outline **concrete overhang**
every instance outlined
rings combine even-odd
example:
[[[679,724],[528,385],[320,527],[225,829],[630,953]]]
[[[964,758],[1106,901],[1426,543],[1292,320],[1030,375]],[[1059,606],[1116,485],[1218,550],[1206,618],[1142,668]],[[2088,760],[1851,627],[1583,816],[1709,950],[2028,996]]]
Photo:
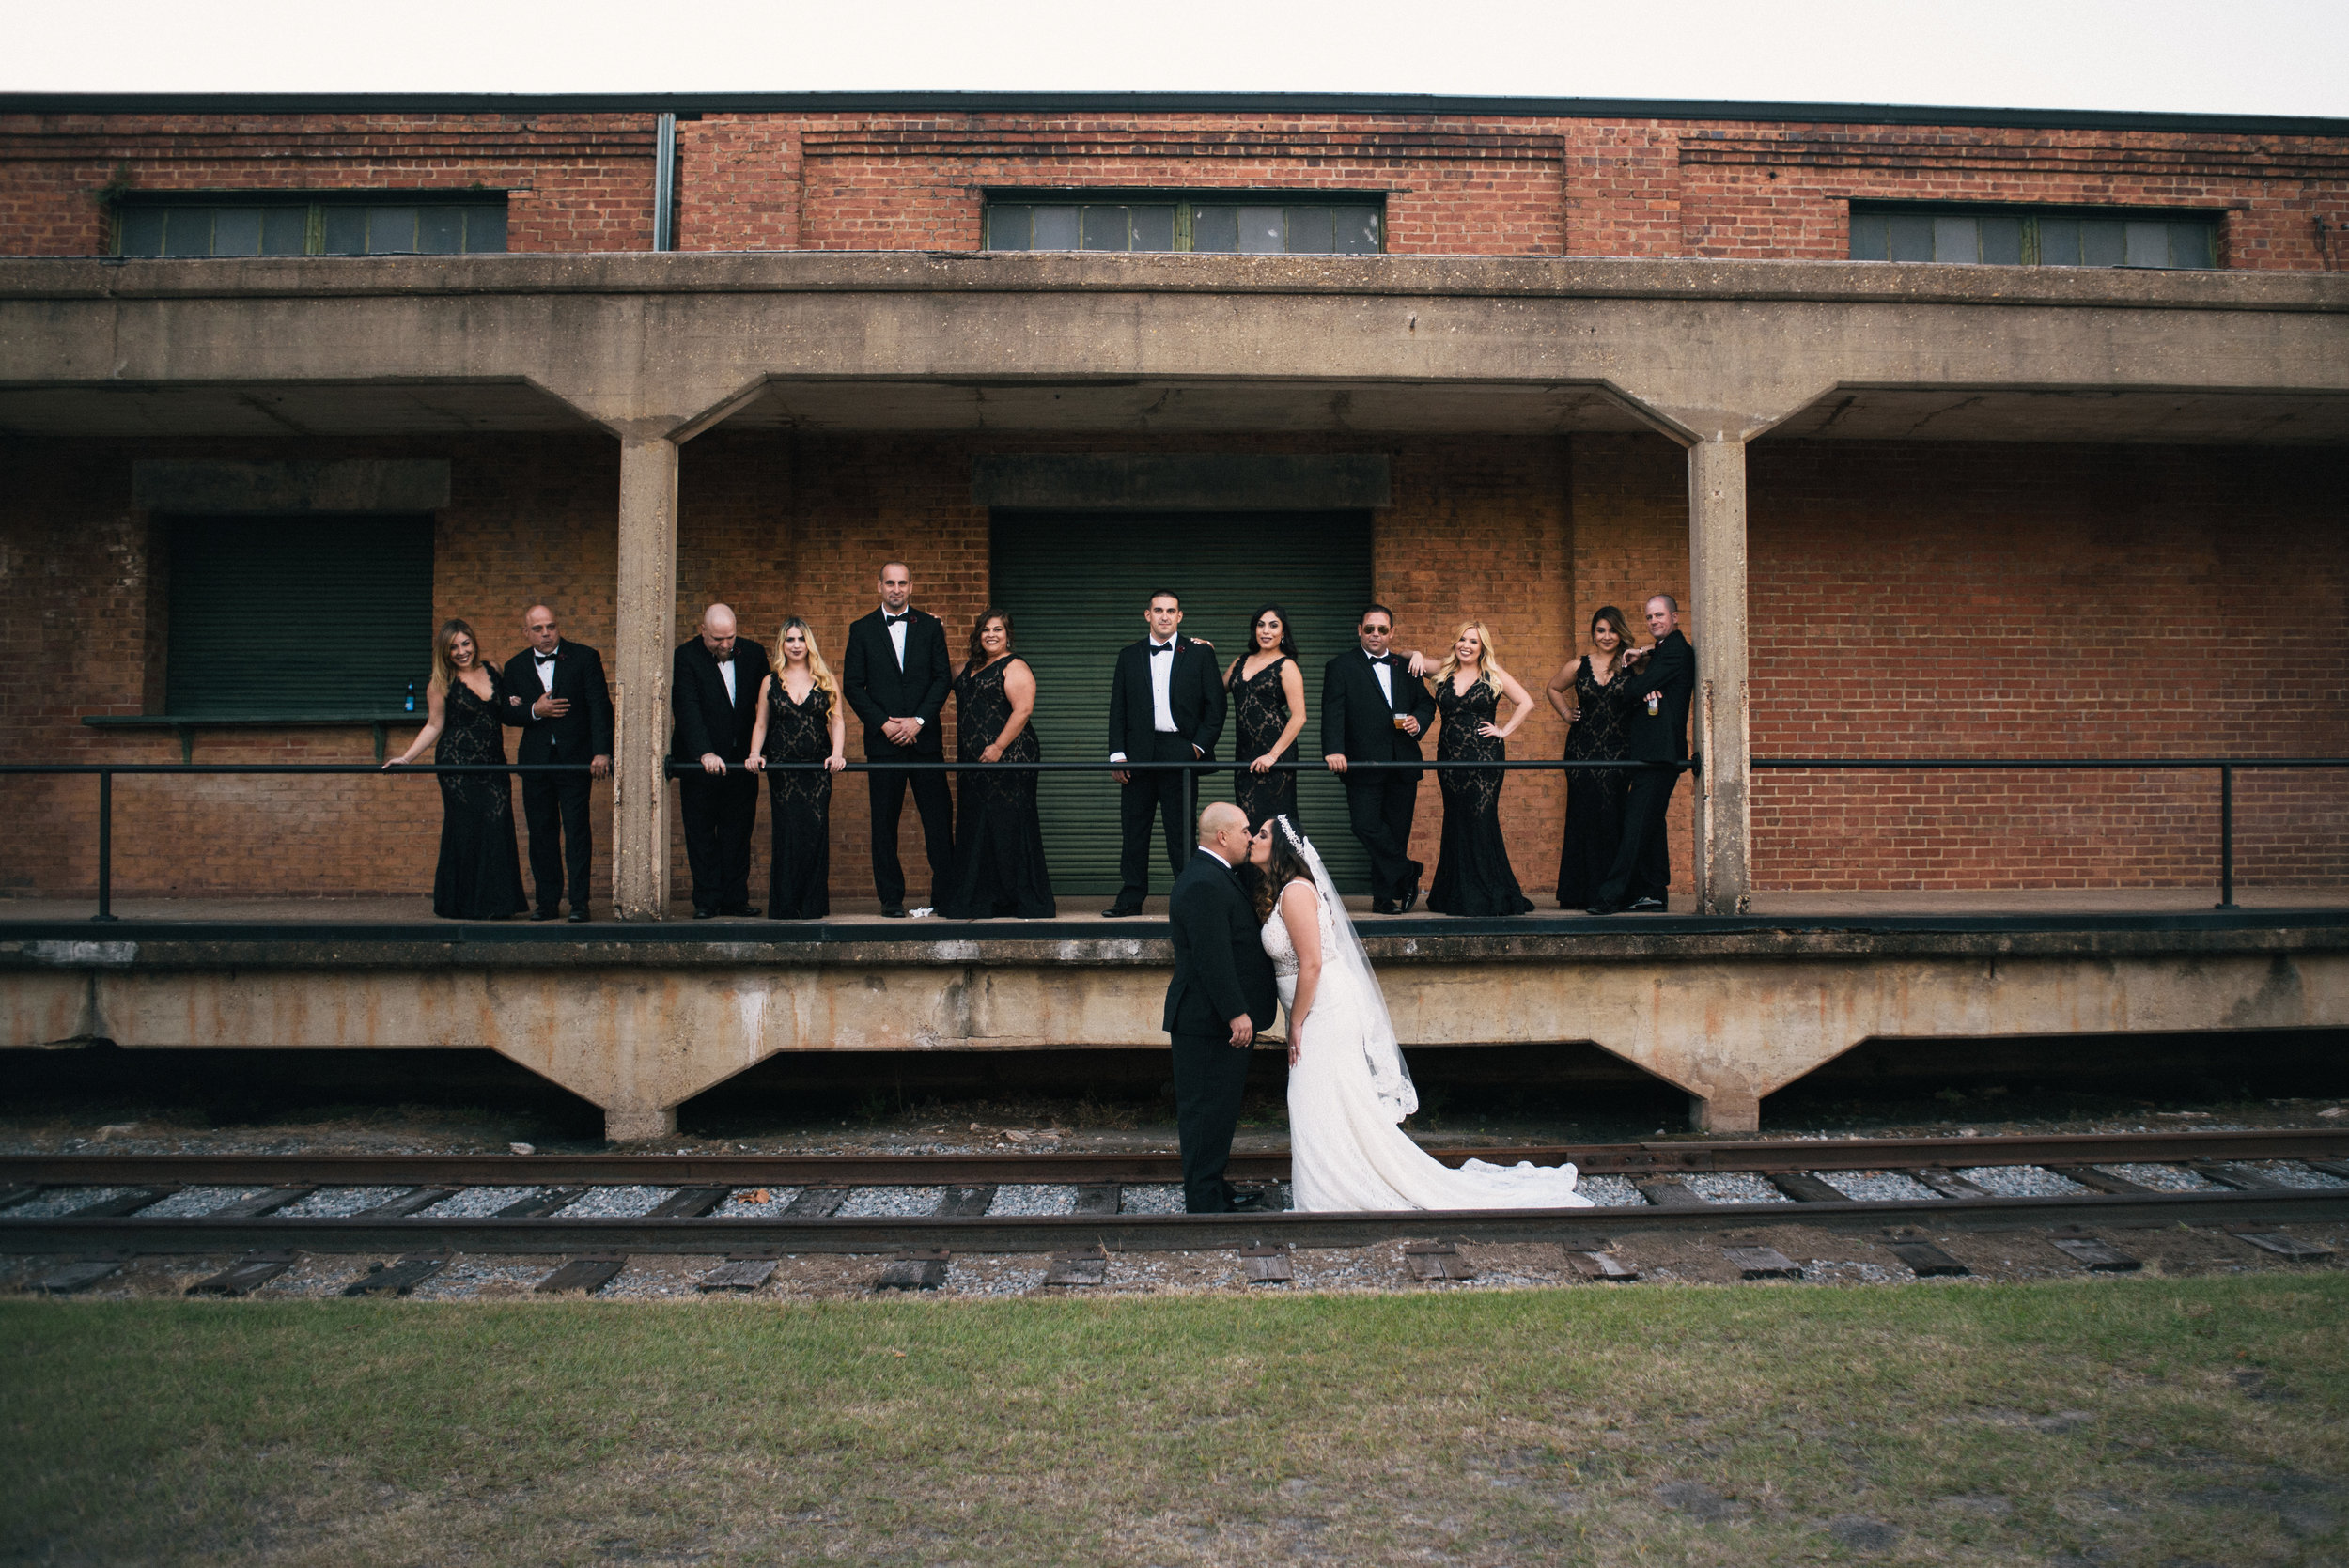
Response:
[[[1783,432],[1862,438],[2340,442],[2349,393],[2349,278],[2307,273],[2168,272],[1851,263],[1490,257],[1276,257],[803,253],[622,255],[204,261],[0,260],[0,425],[44,433],[356,433],[361,430],[603,428],[625,437],[687,438],[723,424],[831,429],[1554,431],[1655,428],[1685,441]]]

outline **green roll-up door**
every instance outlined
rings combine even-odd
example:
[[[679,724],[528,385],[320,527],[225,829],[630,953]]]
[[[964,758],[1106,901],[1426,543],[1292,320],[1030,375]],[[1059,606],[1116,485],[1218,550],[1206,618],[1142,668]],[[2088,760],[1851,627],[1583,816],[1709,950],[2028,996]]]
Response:
[[[1355,644],[1354,625],[1371,592],[1371,515],[1348,513],[1203,514],[994,514],[992,538],[993,598],[1015,618],[1018,650],[1034,669],[1039,689],[1035,722],[1047,760],[1106,758],[1110,686],[1117,650],[1145,634],[1142,613],[1153,590],[1171,587],[1184,601],[1183,633],[1213,642],[1221,668],[1246,649],[1253,610],[1269,599],[1287,608],[1305,674],[1308,722],[1299,743],[1303,758],[1318,758],[1321,670],[1328,660]],[[1039,807],[1053,885],[1063,894],[1111,894],[1119,889],[1117,788],[1106,776],[1046,775]],[[1345,892],[1367,889],[1367,862],[1346,827],[1341,785],[1328,774],[1305,774],[1299,801],[1304,826]],[[1221,770],[1207,780],[1202,799],[1231,799],[1231,774]],[[1153,835],[1153,891],[1163,893],[1172,881]],[[1235,737],[1228,720],[1217,757],[1231,760]],[[969,628],[949,628],[958,667]]]
[[[400,712],[412,681],[420,722],[431,667],[433,520],[428,516],[309,514],[265,518],[212,517],[177,519],[171,522],[166,706],[174,715],[276,717],[379,715]],[[490,643],[483,654],[493,660],[509,649],[475,617],[475,631]],[[485,607],[503,631],[513,615],[503,607]]]

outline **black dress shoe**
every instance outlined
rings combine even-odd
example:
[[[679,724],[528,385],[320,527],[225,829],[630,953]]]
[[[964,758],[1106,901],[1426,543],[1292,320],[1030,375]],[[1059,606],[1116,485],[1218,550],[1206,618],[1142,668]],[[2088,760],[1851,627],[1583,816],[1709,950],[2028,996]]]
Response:
[[[1657,913],[1666,912],[1668,907],[1664,900],[1653,897],[1642,897],[1633,901],[1628,908],[1630,912],[1641,913]]]
[[[718,912],[723,915],[733,917],[757,917],[763,912],[761,907],[745,904],[728,907],[721,907]]]
[[[1422,895],[1422,889],[1415,883],[1401,899],[1398,912],[1408,914],[1413,909]]]
[[[589,922],[591,918],[589,910],[584,908],[574,908],[567,917],[568,922],[573,924],[584,924]]]
[[[1268,1212],[1271,1206],[1268,1202],[1266,1194],[1258,1190],[1235,1190],[1227,1199],[1228,1212]]]
[[[702,907],[695,907],[692,911],[692,918],[696,920],[704,920],[714,918],[717,912],[715,909]]]
[[[1142,907],[1115,906],[1101,911],[1101,918],[1110,919],[1130,918],[1142,915],[1144,911]]]
[[[1623,906],[1602,903],[1597,903],[1588,907],[1585,913],[1595,916],[1609,916],[1623,912]]]
[[[529,918],[535,922],[552,921],[558,918],[559,910],[551,908],[533,908]]]
[[[885,918],[899,919],[908,918],[908,909],[901,905],[883,907],[881,913]]]
[[[1403,913],[1403,907],[1399,902],[1392,900],[1377,900],[1374,899],[1370,907],[1370,913],[1381,915],[1393,915]]]

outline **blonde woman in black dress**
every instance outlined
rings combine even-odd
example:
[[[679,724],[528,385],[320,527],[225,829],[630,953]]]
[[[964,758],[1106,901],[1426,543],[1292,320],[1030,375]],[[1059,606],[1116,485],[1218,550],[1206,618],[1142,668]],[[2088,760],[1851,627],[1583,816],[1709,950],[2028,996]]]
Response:
[[[1236,756],[1241,765],[1236,773],[1235,800],[1247,815],[1252,831],[1275,815],[1297,817],[1297,776],[1294,771],[1275,770],[1275,764],[1298,762],[1297,739],[1306,722],[1303,679],[1285,609],[1268,602],[1252,618],[1249,651],[1234,660],[1227,673],[1226,686],[1237,732]]]
[[[1563,754],[1569,761],[1613,761],[1627,755],[1626,724],[1631,700],[1629,683],[1617,678],[1631,640],[1624,612],[1610,604],[1594,613],[1590,625],[1592,652],[1566,664],[1549,681],[1546,693],[1551,706],[1570,723]],[[1582,910],[1597,900],[1597,889],[1606,880],[1622,840],[1629,775],[1622,770],[1575,770],[1568,772],[1568,796],[1558,874],[1557,901],[1562,908]]]
[[[936,908],[941,918],[975,920],[1004,916],[1045,920],[1055,914],[1038,815],[1037,773],[1011,769],[975,768],[960,772],[953,864]],[[991,607],[981,613],[971,633],[965,665],[953,683],[957,717],[957,756],[964,765],[1038,761],[1041,747],[1032,721],[1037,688],[1031,667],[1014,653],[1013,621],[1007,613]]]
[[[445,919],[502,920],[526,909],[514,822],[510,776],[501,773],[438,775],[444,815],[433,895],[433,913]],[[428,691],[428,722],[408,750],[383,765],[385,771],[404,766],[432,745],[435,765],[505,765],[501,715],[506,705],[502,673],[483,660],[473,629],[463,620],[450,620],[441,628],[434,645],[434,665]]]
[[[1498,800],[1506,773],[1500,769],[1446,768],[1437,772],[1443,808],[1439,858],[1427,903],[1432,911],[1457,916],[1509,916],[1532,910],[1510,866],[1498,815]],[[1434,693],[1440,720],[1437,761],[1505,761],[1505,740],[1531,717],[1534,707],[1521,685],[1502,668],[1487,627],[1472,620],[1460,627],[1451,654],[1435,672]],[[1505,697],[1514,706],[1507,724],[1498,722],[1498,705]]]
[[[829,914],[829,808],[834,774],[845,768],[845,710],[838,683],[823,659],[808,624],[795,615],[784,621],[777,641],[783,662],[762,679],[746,769],[767,773],[770,801],[771,850],[768,914],[770,919],[821,919]],[[819,762],[824,768],[770,768],[770,764]]]

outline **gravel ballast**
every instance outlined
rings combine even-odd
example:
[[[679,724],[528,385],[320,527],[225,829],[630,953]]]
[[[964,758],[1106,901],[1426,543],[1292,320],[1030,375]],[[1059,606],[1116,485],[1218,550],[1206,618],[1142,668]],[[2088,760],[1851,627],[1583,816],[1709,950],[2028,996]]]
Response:
[[[1925,1202],[1940,1200],[1942,1196],[1913,1178],[1898,1172],[1879,1171],[1837,1172],[1816,1172],[1817,1177],[1855,1201],[1882,1202]]]
[[[2189,1192],[2227,1190],[2224,1186],[2177,1166],[2160,1163],[2108,1164],[2095,1167],[2105,1172],[2157,1190]]]
[[[1698,1172],[1683,1175],[1681,1179],[1689,1189],[1709,1203],[1744,1204],[1786,1203],[1794,1201],[1764,1178],[1750,1172]]]
[[[988,1212],[989,1217],[1039,1217],[1066,1215],[1074,1212],[1078,1188],[1070,1185],[1019,1185],[1000,1187]]]
[[[2086,1193],[2091,1189],[2037,1166],[1997,1166],[1967,1168],[1955,1173],[1996,1195],[2006,1197],[2068,1197]]]
[[[672,1188],[645,1186],[599,1186],[590,1188],[586,1193],[558,1212],[560,1217],[569,1219],[593,1218],[637,1218],[646,1214],[677,1189]]]
[[[887,1217],[926,1217],[934,1213],[944,1195],[944,1187],[868,1187],[852,1189],[836,1212],[836,1217],[844,1219]]]

